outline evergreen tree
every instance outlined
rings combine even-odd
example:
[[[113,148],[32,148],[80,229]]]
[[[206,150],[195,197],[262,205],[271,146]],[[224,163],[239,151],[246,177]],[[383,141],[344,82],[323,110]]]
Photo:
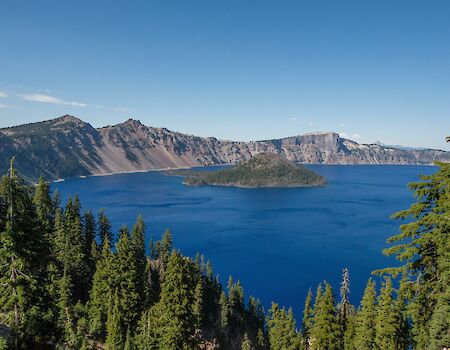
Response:
[[[254,349],[250,340],[247,333],[244,333],[244,337],[241,344],[241,350],[252,350]]]
[[[324,282],[325,290],[322,296],[321,291],[319,287],[314,310],[314,321],[311,333],[312,344],[311,349],[315,350],[324,349],[332,350],[340,348],[339,330],[339,325],[336,313],[333,294],[331,286],[326,282]]]
[[[41,176],[36,187],[33,199],[33,203],[35,208],[37,217],[41,225],[41,229],[44,231],[44,235],[48,240],[53,230],[54,210],[53,203],[50,194],[50,188],[49,183],[45,181],[43,177]]]
[[[391,350],[395,350],[399,348],[398,333],[399,329],[398,328],[400,321],[397,309],[392,295],[393,291],[392,283],[390,278],[386,278],[378,299],[378,304],[375,328],[375,342],[379,349]]]
[[[72,201],[69,197],[65,212],[65,240],[68,240],[69,246],[64,249],[64,255],[63,260],[71,279],[78,282],[73,285],[73,293],[74,303],[79,300],[84,301],[87,299],[89,286],[87,282],[88,270],[88,260],[86,256],[86,244],[82,230],[79,200],[77,194]]]
[[[203,280],[201,275],[195,287],[194,296],[193,313],[195,321],[195,328],[200,330],[203,324],[203,318],[205,313],[204,310],[204,304],[203,300],[204,296],[203,291]]]
[[[351,307],[349,299],[350,289],[349,271],[348,268],[344,268],[343,273],[340,291],[341,300],[339,306],[339,321],[342,329],[342,333],[345,333],[347,321],[351,311]]]
[[[303,312],[302,329],[302,333],[305,344],[305,346],[306,350],[308,350],[310,346],[310,331],[312,327],[313,316],[312,301],[312,294],[311,289],[309,289],[305,302],[305,304]]]
[[[60,310],[59,325],[63,332],[63,340],[66,345],[70,347],[74,347],[77,341],[76,334],[74,328],[74,318],[72,302],[72,285],[70,277],[65,268],[63,275],[60,281],[59,292],[59,299],[58,306]]]
[[[97,261],[96,270],[93,279],[93,284],[90,293],[90,298],[88,306],[89,326],[91,334],[101,340],[105,339],[106,331],[106,323],[107,319],[108,305],[105,301],[110,299],[111,295],[112,279],[114,259],[113,253],[111,252],[108,239],[106,239],[103,246],[101,258]]]
[[[431,337],[431,321],[436,310],[440,310],[437,315],[446,310],[445,304],[446,299],[442,297],[449,282],[445,275],[449,272],[450,230],[450,222],[448,218],[450,211],[450,164],[442,163],[436,163],[440,168],[434,175],[420,177],[422,181],[409,184],[410,189],[414,190],[417,202],[412,204],[410,208],[396,213],[393,218],[404,219],[412,219],[400,226],[400,233],[390,238],[388,242],[395,243],[392,247],[385,249],[384,253],[390,256],[395,255],[399,261],[404,262],[403,266],[377,271],[381,273],[390,273],[395,277],[400,273],[405,274],[411,282],[407,286],[410,290],[409,310],[412,317],[413,325],[412,331],[415,349],[420,350],[425,349],[436,340]],[[445,313],[437,319],[450,319],[450,314]]]
[[[119,308],[124,326],[125,331],[129,327],[134,330],[140,315],[142,304],[141,296],[138,289],[141,285],[141,280],[145,277],[139,275],[138,268],[138,262],[136,258],[135,250],[130,239],[128,228],[124,227],[121,230],[119,241],[117,245],[117,256],[114,264],[113,279],[114,287],[117,292],[119,300]]]
[[[346,325],[346,329],[344,333],[343,334],[343,349],[346,350],[355,350],[356,348],[355,344],[356,320],[356,315],[353,313],[348,315]]]
[[[115,295],[110,297],[108,308],[107,325],[107,336],[105,346],[106,344],[106,350],[123,350],[124,345],[123,332],[123,325],[121,317],[120,305],[120,300],[117,292]]]
[[[190,266],[191,262],[187,259],[183,258],[178,252],[173,252],[170,257],[168,263],[164,282],[162,286],[161,297],[160,302],[162,311],[161,324],[161,350],[170,350],[174,349],[187,350],[194,349],[195,345],[192,336],[194,333],[194,326],[195,322],[192,307],[194,300],[194,296],[191,277],[192,267]]]
[[[128,328],[126,333],[125,344],[123,350],[133,350],[133,339],[131,333],[130,328]]]
[[[375,330],[377,311],[375,282],[369,279],[362,299],[360,308],[357,313],[355,327],[354,346],[355,350],[367,350],[376,349],[375,336]]]
[[[98,216],[98,233],[100,240],[101,247],[103,247],[105,240],[108,239],[110,245],[113,245],[114,242],[113,237],[111,226],[111,224],[109,220],[106,216],[104,210],[105,209],[100,209]]]
[[[300,345],[299,336],[296,331],[295,322],[291,309],[287,313],[284,308],[280,309],[276,303],[272,303],[272,307],[269,311],[269,316],[267,324],[269,331],[269,341],[271,350],[297,350]]]
[[[220,307],[220,328],[223,332],[228,328],[229,324],[229,316],[230,312],[229,308],[228,301],[226,294],[222,291],[220,295],[219,303]]]
[[[26,344],[30,347],[37,342],[43,341],[51,332],[49,325],[51,318],[48,314],[49,310],[49,299],[47,295],[47,258],[49,254],[32,200],[31,191],[24,185],[22,180],[16,172],[12,160],[8,176],[4,176],[0,181],[0,231],[0,308],[3,318],[7,325],[11,327],[13,332],[13,346],[18,347]]]
[[[140,350],[160,350],[161,334],[159,333],[161,330],[162,311],[160,303],[156,303],[148,310],[144,312],[139,323],[139,325],[136,340],[137,348]]]
[[[96,260],[99,256],[98,246],[95,239],[96,235],[96,224],[94,216],[90,210],[85,213],[83,219],[84,223],[83,228],[84,243],[87,271],[87,286],[90,291],[92,284],[92,279],[95,272],[95,268]]]
[[[145,250],[145,224],[142,216],[139,214],[136,224],[133,226],[131,238],[131,244],[135,254],[136,266],[137,282],[136,286],[139,297],[139,304],[137,307],[138,313],[142,312],[145,306],[149,304],[149,289],[147,273],[147,258]]]
[[[160,241],[155,242],[155,248],[157,257],[160,261],[162,265],[162,269],[165,269],[172,252],[173,246],[173,239],[172,234],[170,230],[166,230],[163,235]]]

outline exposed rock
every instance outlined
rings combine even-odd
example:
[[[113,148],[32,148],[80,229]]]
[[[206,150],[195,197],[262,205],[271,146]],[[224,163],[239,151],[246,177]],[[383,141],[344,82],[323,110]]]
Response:
[[[51,180],[76,176],[195,166],[234,163],[249,159],[254,155],[266,152],[279,154],[292,161],[303,163],[344,164],[430,164],[436,160],[450,163],[450,152],[438,150],[404,150],[372,144],[361,144],[342,138],[335,132],[313,133],[271,140],[244,142],[221,140],[211,137],[204,138],[171,131],[164,128],[147,127],[139,121],[130,119],[123,123],[98,129],[72,116],[66,115],[52,120],[0,129],[0,172],[5,173],[10,159],[15,154],[17,168],[30,181],[34,181],[41,175]]]

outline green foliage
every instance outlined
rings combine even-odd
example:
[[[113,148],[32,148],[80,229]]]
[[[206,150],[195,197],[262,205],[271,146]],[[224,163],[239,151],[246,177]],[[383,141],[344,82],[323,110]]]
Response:
[[[105,209],[100,209],[98,216],[98,234],[100,239],[101,245],[101,247],[103,247],[105,240],[108,239],[108,240],[111,245],[114,243],[113,236],[111,228],[111,224],[109,220],[106,216],[104,210]]]
[[[253,350],[254,348],[247,334],[245,332],[243,340],[241,344],[241,350]]]
[[[31,348],[34,344],[44,341],[52,333],[50,324],[51,320],[51,306],[48,299],[46,286],[47,282],[48,247],[42,229],[42,224],[38,219],[32,199],[31,189],[26,187],[18,176],[11,162],[9,176],[4,176],[0,181],[0,233],[0,309],[6,324],[12,328],[14,338],[13,343],[17,346],[28,344]]]
[[[349,291],[348,271],[344,271],[340,303],[336,306],[330,284],[319,285],[313,308],[311,290],[308,294],[303,312],[302,333],[297,332],[292,310],[281,309],[274,302],[266,320],[261,304],[256,298],[250,297],[246,305],[242,285],[230,277],[226,293],[213,273],[212,266],[199,254],[194,261],[173,250],[171,231],[166,231],[161,240],[150,244],[150,258],[145,253],[145,223],[140,215],[130,235],[126,227],[122,227],[115,250],[110,248],[111,224],[102,211],[99,216],[99,237],[102,242],[100,252],[97,244],[95,219],[90,211],[80,216],[81,206],[77,196],[69,200],[63,211],[57,196],[52,199],[48,184],[42,178],[36,188],[25,186],[12,167],[9,175],[0,180],[0,320],[11,329],[10,346],[17,348],[40,348],[47,346],[64,349],[87,349],[95,342],[105,342],[106,349],[191,350],[215,341],[223,349],[285,350],[312,349],[343,350],[381,349],[406,350],[412,345],[414,349],[439,350],[449,345],[450,288],[449,229],[448,217],[450,204],[449,185],[450,168],[443,164],[437,174],[424,178],[425,182],[411,185],[417,192],[418,203],[396,216],[410,219],[401,229],[402,233],[391,240],[397,244],[386,250],[406,263],[401,267],[382,271],[402,276],[398,290],[394,290],[391,279],[387,277],[377,299],[374,281],[369,280],[356,315],[348,297]]]
[[[375,349],[375,329],[377,312],[376,295],[375,282],[369,279],[362,298],[361,305],[357,313],[355,328],[355,336],[353,341],[355,349],[356,350]]]
[[[238,164],[230,168],[213,172],[190,172],[186,174],[185,183],[191,185],[203,185],[207,184],[216,185],[222,185],[244,187],[286,187],[309,186],[325,185],[325,179],[319,175],[309,170],[302,166],[298,166],[279,155],[268,153],[262,153],[255,156],[249,160]]]
[[[392,295],[393,291],[392,282],[390,278],[386,278],[378,299],[377,315],[375,321],[375,342],[378,348],[389,350],[396,350],[398,347],[398,341],[397,337],[398,335],[400,320],[397,308]]]
[[[415,350],[428,349],[430,343],[438,343],[441,332],[434,333],[436,329],[436,320],[432,325],[433,315],[437,319],[450,318],[449,310],[444,307],[447,300],[444,296],[450,281],[449,273],[450,255],[450,222],[448,218],[450,214],[450,164],[438,163],[439,169],[434,175],[420,177],[422,181],[409,184],[410,189],[414,191],[417,201],[408,208],[395,214],[394,218],[408,221],[400,226],[400,233],[392,237],[388,241],[392,246],[384,250],[385,255],[394,256],[404,264],[400,267],[381,270],[377,273],[391,273],[394,277],[400,274],[404,274],[409,282],[405,283],[404,288],[408,289],[408,309],[412,319],[412,332]],[[433,335],[430,333],[433,328]]]
[[[113,265],[115,270],[112,273],[112,283],[118,299],[124,330],[128,328],[134,329],[140,316],[142,305],[142,301],[139,289],[141,286],[140,280],[143,276],[139,275],[138,266],[135,249],[132,244],[127,227],[122,227],[118,244],[116,245],[117,251],[116,258]]]
[[[178,349],[183,350],[189,350],[194,348],[195,344],[192,338],[195,328],[195,318],[193,312],[192,305],[194,302],[194,295],[192,285],[192,270],[193,266],[192,262],[182,256],[177,252],[172,252],[168,264],[164,282],[162,288],[160,303],[162,311],[161,322],[161,349],[164,350]]]
[[[131,237],[131,246],[134,252],[135,257],[136,271],[136,290],[139,296],[139,302],[138,300],[137,310],[139,314],[143,311],[145,306],[149,305],[150,302],[149,297],[149,289],[148,280],[149,279],[145,278],[147,269],[147,258],[145,248],[145,224],[142,216],[139,215],[136,223],[133,227]]]
[[[109,299],[108,307],[107,324],[107,336],[105,346],[106,344],[106,350],[123,350],[124,345],[123,328],[122,313],[120,309],[120,300],[117,292],[115,295],[111,295]]]
[[[267,323],[269,335],[270,349],[273,350],[297,350],[300,345],[300,338],[296,331],[295,322],[291,308],[287,313],[284,308],[280,309],[276,303],[272,303],[272,307],[269,311],[269,317]]]
[[[305,343],[309,344],[310,340],[310,333],[313,323],[313,319],[312,298],[312,294],[311,289],[309,289],[305,302],[304,311],[303,309],[302,331],[303,338],[305,342]]]
[[[314,319],[313,326],[311,330],[311,339],[312,345],[311,349],[316,350],[323,349],[327,349],[331,350],[340,348],[340,331],[332,289],[330,285],[326,282],[324,282],[325,290],[322,295],[321,287],[319,286],[314,309]]]
[[[112,276],[113,272],[114,257],[112,252],[111,252],[108,239],[106,239],[103,245],[101,257],[97,262],[96,269],[93,279],[93,284],[90,292],[89,307],[89,320],[90,332],[99,339],[105,339],[106,331],[106,324],[108,308],[108,303],[104,302],[111,297]]]

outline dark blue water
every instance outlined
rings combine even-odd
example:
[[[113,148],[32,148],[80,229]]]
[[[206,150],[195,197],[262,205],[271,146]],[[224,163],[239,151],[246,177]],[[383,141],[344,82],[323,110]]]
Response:
[[[157,240],[167,227],[173,231],[175,245],[186,255],[193,256],[199,251],[212,261],[215,271],[225,283],[230,274],[243,283],[245,292],[259,298],[268,307],[272,300],[294,308],[296,315],[300,314],[307,291],[310,287],[314,290],[319,282],[325,279],[330,282],[338,294],[342,268],[348,267],[350,271],[352,303],[358,303],[372,270],[395,264],[395,260],[383,256],[381,252],[387,238],[398,232],[399,222],[389,219],[392,213],[409,206],[413,200],[412,194],[407,188],[407,183],[418,179],[418,174],[431,174],[437,170],[433,166],[333,166],[316,165],[308,167],[326,177],[328,185],[322,188],[298,188],[244,189],[224,187],[185,187],[179,177],[170,177],[158,172],[140,173],[67,180],[53,185],[60,191],[63,201],[70,195],[78,193],[85,210],[89,208],[95,211],[104,207],[116,230],[123,224],[131,225],[139,213],[143,214],[148,228],[147,241],[152,236]]]

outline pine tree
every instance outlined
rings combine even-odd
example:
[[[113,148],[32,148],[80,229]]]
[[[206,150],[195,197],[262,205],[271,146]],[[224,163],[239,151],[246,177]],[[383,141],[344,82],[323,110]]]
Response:
[[[272,303],[272,307],[269,311],[269,316],[267,324],[268,328],[270,348],[272,350],[297,350],[300,345],[299,336],[296,331],[295,322],[292,311],[290,309],[287,313],[284,308],[280,309],[276,303]]]
[[[356,320],[356,316],[354,313],[350,314],[349,314],[347,318],[346,329],[343,335],[343,349],[346,350],[355,350],[356,348],[355,344]]]
[[[321,291],[320,287],[318,290],[314,311],[313,326],[311,332],[311,336],[312,344],[311,349],[315,350],[324,349],[332,350],[340,348],[339,329],[339,325],[336,313],[333,294],[331,286],[326,282],[324,282],[325,290],[322,296]]]
[[[229,308],[228,301],[226,294],[222,291],[220,295],[219,303],[220,307],[220,329],[224,332],[225,332],[229,325],[229,318],[230,312]]]
[[[397,309],[392,295],[393,291],[392,283],[390,278],[386,278],[378,299],[378,304],[375,328],[375,342],[379,349],[388,350],[394,350],[398,349],[398,340],[397,338],[399,329],[398,328],[400,321]]]
[[[161,297],[160,302],[162,311],[161,326],[161,350],[170,350],[174,349],[187,350],[194,349],[195,345],[192,336],[195,330],[194,328],[195,322],[192,307],[194,300],[194,295],[192,285],[192,278],[191,274],[193,267],[190,267],[191,262],[187,259],[183,258],[178,252],[173,252],[170,257],[168,263],[164,282],[162,286]]]
[[[411,296],[408,302],[413,325],[412,332],[415,350],[428,349],[429,344],[434,342],[430,334],[432,317],[436,309],[445,310],[445,300],[442,296],[449,281],[445,277],[449,270],[449,261],[450,241],[449,237],[450,225],[448,218],[450,211],[450,164],[436,162],[440,169],[435,174],[421,177],[422,181],[409,184],[410,189],[414,191],[417,202],[412,204],[410,208],[394,214],[394,218],[403,220],[412,219],[400,226],[400,233],[390,238],[388,242],[395,243],[392,247],[385,249],[384,253],[389,256],[394,255],[399,260],[405,263],[401,267],[385,269],[377,272],[391,274],[395,277],[400,273],[405,274],[412,283],[408,284]],[[444,318],[449,318],[450,316],[444,313]]]
[[[65,231],[66,239],[70,242],[68,247],[64,251],[64,255],[63,260],[72,281],[78,281],[73,287],[74,288],[73,293],[74,303],[79,300],[83,301],[87,300],[89,286],[87,282],[88,270],[88,260],[86,256],[86,244],[82,230],[79,199],[76,194],[73,200],[69,199],[66,207],[65,216]]]
[[[83,228],[84,243],[86,263],[87,269],[87,287],[90,291],[92,284],[92,279],[95,272],[95,268],[96,260],[99,256],[98,247],[97,243],[95,239],[96,235],[96,224],[94,216],[90,210],[84,214],[83,221],[84,221]]]
[[[303,312],[302,329],[302,333],[305,344],[305,346],[306,350],[308,350],[310,346],[310,331],[312,327],[313,310],[312,307],[312,294],[311,289],[309,289],[305,302],[305,304]]]
[[[147,258],[145,250],[145,224],[142,216],[139,214],[136,224],[133,226],[131,238],[131,244],[135,254],[136,266],[137,282],[136,286],[139,297],[139,304],[137,308],[138,312],[142,312],[145,306],[149,305],[150,300],[148,300],[149,296],[149,289],[147,273]]]
[[[114,244],[113,236],[111,226],[111,224],[109,220],[106,216],[104,210],[105,209],[100,209],[98,216],[98,233],[100,240],[101,244],[100,242],[101,247],[103,247],[105,240],[108,239],[110,245]]]
[[[140,316],[142,301],[138,290],[141,285],[140,280],[144,277],[139,275],[138,268],[138,264],[136,257],[135,250],[131,242],[128,230],[126,227],[122,227],[119,240],[116,246],[117,250],[117,256],[114,263],[113,282],[119,298],[119,308],[125,329],[129,328],[134,329]]]
[[[97,261],[95,274],[94,275],[92,288],[90,292],[90,298],[88,306],[89,326],[91,334],[101,340],[105,339],[106,331],[106,323],[107,319],[108,305],[105,301],[110,299],[111,295],[112,279],[114,259],[113,253],[111,252],[108,239],[106,239],[103,246],[101,258]]]
[[[201,275],[195,287],[194,296],[193,313],[195,321],[195,328],[200,330],[203,324],[204,310],[204,304],[203,300],[204,296],[203,291],[203,279]]]
[[[264,329],[259,328],[257,332],[257,339],[256,337],[257,345],[257,349],[259,350],[263,350],[267,349],[267,343],[266,336],[263,330]]]
[[[162,311],[160,303],[156,303],[148,310],[144,312],[140,320],[137,334],[136,339],[137,348],[140,350],[159,350],[160,348],[161,336],[160,332],[162,328],[161,322],[162,318]]]
[[[77,340],[76,335],[74,328],[74,318],[72,300],[72,285],[70,277],[66,269],[65,269],[59,285],[59,299],[58,306],[60,310],[59,325],[63,332],[63,338],[64,342],[67,346],[71,347],[75,345]]]
[[[54,210],[53,203],[50,194],[50,188],[49,183],[45,181],[43,177],[41,176],[36,187],[33,199],[33,203],[35,208],[37,217],[41,225],[41,229],[44,231],[44,235],[48,240],[53,230]]]
[[[345,333],[346,328],[347,320],[350,314],[351,307],[349,299],[350,289],[349,271],[348,268],[344,268],[343,273],[340,291],[341,300],[339,306],[339,321],[342,329],[342,333]]]
[[[375,282],[369,279],[362,299],[360,308],[357,313],[355,327],[354,346],[355,350],[365,350],[376,349],[375,336],[375,329],[377,312],[376,297]]]
[[[128,328],[126,333],[125,344],[123,350],[133,350],[133,339],[131,333],[130,328]]]
[[[241,345],[241,350],[252,350],[254,349],[250,340],[247,333],[244,333],[244,336]]]
[[[23,181],[16,172],[12,160],[8,176],[4,176],[0,182],[0,209],[0,308],[2,312],[2,317],[13,330],[13,346],[18,347],[27,344],[28,347],[33,347],[33,343],[40,341],[50,335],[48,314],[49,310],[47,290],[47,258],[49,254],[42,230],[32,203],[31,192],[23,183]]]
[[[106,344],[106,350],[123,350],[124,345],[123,332],[123,325],[121,317],[120,305],[120,300],[117,292],[115,295],[110,297],[108,308],[107,325],[107,336],[105,346]]]

